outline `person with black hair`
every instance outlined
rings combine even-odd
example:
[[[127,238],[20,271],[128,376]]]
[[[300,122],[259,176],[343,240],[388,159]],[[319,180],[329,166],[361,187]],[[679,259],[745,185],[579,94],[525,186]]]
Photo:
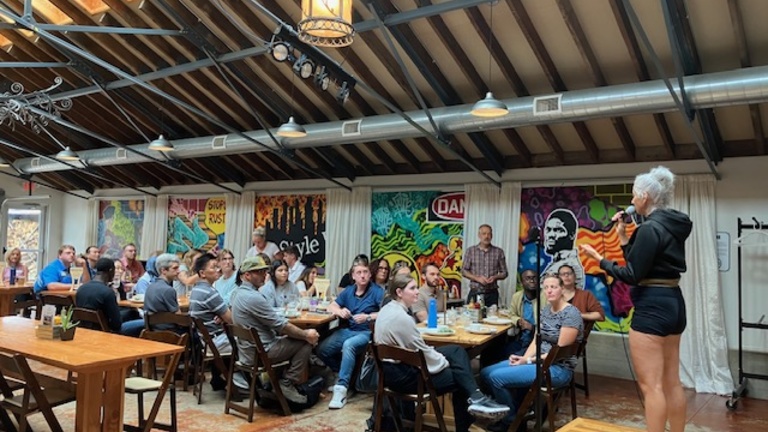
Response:
[[[300,294],[299,289],[288,278],[288,265],[284,262],[280,260],[275,260],[270,264],[269,271],[269,279],[259,290],[266,298],[272,307],[282,307],[291,301],[298,301]]]
[[[283,261],[288,267],[288,279],[293,283],[299,280],[300,277],[306,266],[305,264],[301,262],[301,253],[297,246],[291,245],[283,249]]]
[[[79,287],[76,293],[75,303],[80,307],[102,312],[107,321],[110,331],[124,335],[138,337],[144,327],[144,321],[140,319],[135,319],[124,322],[122,320],[115,290],[108,285],[112,282],[115,272],[114,260],[107,258],[101,258],[94,264],[95,275],[93,279]],[[82,326],[87,328],[91,325],[82,322]]]
[[[222,321],[232,325],[232,315],[227,305],[212,284],[220,277],[220,271],[217,259],[210,252],[202,255],[194,262],[192,271],[197,277],[197,283],[193,286],[190,296],[189,314],[193,318],[198,318],[202,320],[211,337],[214,344],[222,356],[231,356],[232,348],[228,338],[222,326]],[[227,384],[220,371],[213,369],[212,374],[211,385],[214,390],[223,390]]]

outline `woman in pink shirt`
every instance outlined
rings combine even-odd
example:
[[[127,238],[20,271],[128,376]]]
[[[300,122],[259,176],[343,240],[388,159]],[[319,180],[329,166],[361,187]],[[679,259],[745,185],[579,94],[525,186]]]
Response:
[[[21,250],[16,247],[7,251],[5,255],[6,268],[3,273],[3,282],[7,285],[10,281],[11,275],[11,270],[15,268],[15,278],[18,282],[19,279],[28,279],[28,269],[21,261]]]

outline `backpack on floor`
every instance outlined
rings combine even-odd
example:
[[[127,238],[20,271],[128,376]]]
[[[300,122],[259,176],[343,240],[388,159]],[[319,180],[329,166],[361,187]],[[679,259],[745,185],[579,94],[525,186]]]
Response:
[[[303,384],[297,386],[298,392],[307,396],[307,402],[302,404],[287,400],[288,406],[292,412],[297,413],[314,406],[320,398],[320,394],[324,386],[324,378],[320,376],[313,376]],[[272,397],[267,397],[261,396],[257,401],[262,408],[270,409],[274,409],[278,408],[278,402]],[[271,391],[272,386],[268,385],[266,390]]]

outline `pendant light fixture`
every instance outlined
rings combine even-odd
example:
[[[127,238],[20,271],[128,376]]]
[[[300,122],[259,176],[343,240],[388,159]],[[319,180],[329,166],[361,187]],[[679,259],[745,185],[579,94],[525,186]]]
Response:
[[[307,133],[303,126],[302,126],[296,122],[293,115],[290,115],[288,121],[280,126],[277,131],[276,134],[281,137],[288,138],[299,138],[307,136]],[[295,75],[292,75],[291,83],[292,85],[290,98],[291,108],[293,111],[293,96],[295,87],[294,83],[294,79]]]
[[[173,144],[164,137],[161,133],[158,138],[154,140],[149,144],[148,149],[161,152],[169,152],[174,150]]]
[[[494,97],[491,91],[488,91],[485,97],[474,104],[470,112],[473,116],[480,117],[498,117],[506,115],[509,111],[506,105]],[[490,22],[488,38],[489,50],[488,79],[489,87],[491,84],[492,70],[491,66],[492,58],[492,53],[493,35],[492,31],[493,25],[493,11],[494,3],[491,3],[490,10]]]
[[[350,45],[354,39],[355,30],[351,23],[352,19],[352,0],[302,0],[302,19],[298,24],[298,36],[303,42],[322,47],[342,48]]]
[[[68,146],[63,149],[56,155],[56,159],[69,162],[75,161],[79,161],[80,159],[77,153],[71,150],[69,146]]]
[[[0,168],[7,168],[11,166],[11,164],[4,158],[0,157]]]

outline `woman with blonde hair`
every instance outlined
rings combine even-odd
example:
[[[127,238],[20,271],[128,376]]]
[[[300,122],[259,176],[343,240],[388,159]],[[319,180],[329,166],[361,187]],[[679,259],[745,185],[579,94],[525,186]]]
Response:
[[[188,289],[195,285],[199,279],[198,275],[191,270],[194,266],[195,261],[201,256],[202,256],[204,252],[198,249],[190,249],[184,254],[177,278],[174,282],[174,288],[176,291],[178,297],[186,296]]]
[[[606,259],[589,245],[580,245],[581,249],[589,258],[599,262],[600,267],[609,275],[632,286],[631,297],[635,308],[629,335],[630,351],[638,382],[644,395],[647,432],[664,432],[668,420],[671,432],[683,432],[686,420],[686,399],[679,376],[679,355],[681,336],[687,324],[685,302],[679,284],[680,274],[686,271],[685,242],[692,230],[692,223],[687,214],[668,208],[674,192],[674,175],[669,169],[660,166],[635,178],[632,200],[636,213],[647,218],[628,238],[622,210],[612,217],[624,255],[626,266]]]
[[[3,273],[3,282],[6,284],[10,283],[12,270],[14,273],[14,282],[21,279],[24,280],[28,279],[28,269],[21,261],[22,256],[20,248],[15,247],[8,250],[5,254],[5,259],[6,267]]]

